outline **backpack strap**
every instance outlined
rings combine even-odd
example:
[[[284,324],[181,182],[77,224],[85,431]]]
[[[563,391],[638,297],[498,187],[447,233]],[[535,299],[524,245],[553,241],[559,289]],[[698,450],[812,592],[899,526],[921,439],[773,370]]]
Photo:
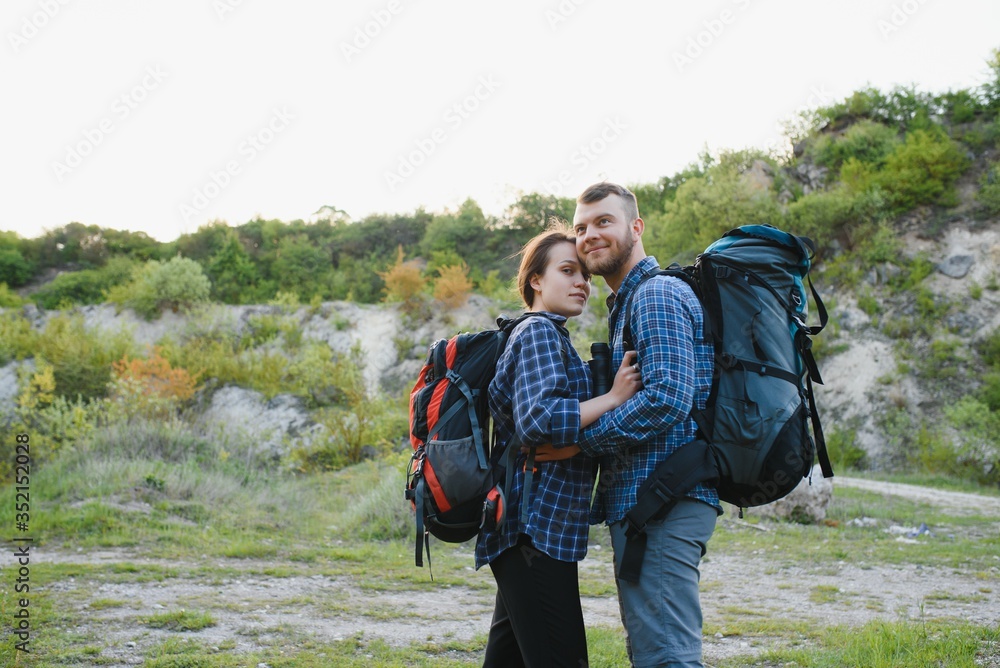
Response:
[[[420,475],[413,490],[413,499],[415,506],[416,528],[415,553],[415,564],[418,568],[423,566],[423,552],[426,551],[428,564],[428,568],[431,569],[431,562],[429,534],[424,525],[424,511],[425,481],[424,477]],[[431,570],[430,573],[431,578],[433,581],[433,575]],[[420,462],[421,468],[424,462]]]
[[[636,503],[624,517],[626,541],[617,577],[628,582],[638,582],[646,546],[646,527],[649,522],[662,518],[699,483],[713,484],[718,478],[718,468],[708,440],[712,436],[711,419],[694,404],[690,413],[697,426],[696,440],[686,443],[661,462],[638,490]],[[701,302],[700,287],[693,275],[679,265],[673,264],[666,269],[653,270],[642,277],[628,299],[623,315],[626,319],[623,330],[623,346],[625,350],[634,350],[630,323],[632,300],[640,284],[657,275],[671,276],[682,280],[689,285]],[[709,340],[709,316],[703,309],[703,339]]]
[[[651,278],[657,275],[672,275],[667,272],[671,270],[664,270],[657,267],[644,274],[632,290],[626,301],[623,313],[624,323],[622,339],[624,352],[635,350],[634,343],[632,336],[630,322],[632,310],[632,304],[640,286]]]
[[[513,486],[513,479],[516,461],[520,451],[520,443],[515,430],[514,434],[501,453],[495,453],[491,458],[491,462],[498,463],[501,457],[505,460],[504,467],[504,482],[502,488],[505,494],[510,492]],[[520,501],[519,524],[526,525],[529,519],[530,507],[529,501],[534,480],[536,448],[529,446],[524,470],[525,477]],[[566,346],[566,342],[558,325],[540,313],[529,311],[516,319],[510,321],[510,331],[519,323],[529,317],[538,316],[548,322],[556,329],[559,336],[561,357],[565,366],[568,366],[569,356]]]
[[[809,404],[810,414],[814,434],[817,460],[820,465],[822,473],[824,478],[830,478],[834,476],[831,463],[825,441],[825,437],[822,429],[816,404],[812,384],[813,382],[811,377],[807,376],[807,392]]]
[[[623,351],[635,350],[630,323],[633,299],[636,295],[639,287],[646,281],[656,276],[674,277],[683,281],[689,286],[702,306],[703,318],[703,341],[712,342],[717,335],[712,328],[713,316],[707,312],[704,306],[701,294],[701,287],[693,274],[694,267],[683,267],[677,263],[673,263],[665,269],[653,269],[643,275],[630,294],[622,315],[625,319],[622,338]],[[703,438],[711,441],[712,434],[711,425],[713,420],[694,404],[692,408],[690,415],[694,419]],[[707,405],[714,405],[714,396],[710,396]],[[717,392],[717,384],[713,382],[711,392]],[[719,313],[717,317],[722,318]]]
[[[435,422],[435,430],[442,428],[450,419],[459,414],[463,407],[466,409],[467,415],[472,428],[472,433],[479,462],[480,470],[487,470],[487,464],[484,445],[482,441],[482,433],[476,412],[476,403],[479,392],[471,389],[461,375],[450,369],[446,373],[446,377],[456,389],[462,393],[465,399],[464,403],[456,402]]]
[[[638,582],[646,544],[646,527],[649,522],[663,518],[696,484],[717,481],[718,471],[711,447],[705,440],[697,439],[682,446],[660,463],[638,490],[636,503],[625,516],[625,530],[626,542],[617,577],[628,582]]]

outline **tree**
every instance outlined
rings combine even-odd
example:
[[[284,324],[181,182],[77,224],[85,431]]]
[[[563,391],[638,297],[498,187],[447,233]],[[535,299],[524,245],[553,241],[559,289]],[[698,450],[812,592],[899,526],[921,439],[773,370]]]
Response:
[[[723,153],[719,163],[708,169],[704,175],[688,178],[678,187],[673,201],[668,204],[665,214],[649,216],[646,220],[649,238],[646,250],[657,256],[661,262],[677,259],[683,263],[690,263],[698,253],[728,230],[742,225],[759,224],[780,225],[782,217],[780,207],[772,188],[750,177],[751,170],[756,163],[764,162],[760,155],[752,152]]]
[[[468,278],[468,267],[464,263],[441,268],[439,272],[439,277],[435,282],[434,297],[444,303],[447,308],[454,309],[465,304],[472,289],[472,284]]]
[[[211,284],[200,264],[189,258],[176,256],[167,262],[151,261],[145,264],[130,283],[113,287],[108,292],[108,301],[131,308],[148,319],[155,317],[166,308],[176,311],[186,309],[197,303],[207,301],[211,291]]]
[[[982,92],[984,101],[988,107],[993,110],[1000,110],[1000,49],[995,49],[987,62],[992,78],[982,86]]]
[[[155,263],[152,270],[146,277],[146,282],[160,309],[169,308],[175,311],[189,307],[199,302],[207,301],[210,295],[211,285],[209,280],[205,275],[200,264],[189,258],[176,256],[166,263]]]
[[[386,271],[379,273],[385,284],[385,301],[392,302],[412,303],[418,301],[426,286],[426,282],[423,277],[418,263],[413,260],[405,261],[402,245],[399,245],[395,264]]]
[[[0,283],[4,283],[9,287],[18,287],[27,283],[32,277],[34,273],[34,266],[21,252],[21,240],[15,232],[0,232]]]
[[[239,240],[235,232],[231,231],[225,245],[208,260],[206,271],[212,282],[212,294],[214,298],[230,304],[239,304],[248,301],[252,293],[252,289],[257,281],[256,269],[250,257]]]
[[[430,223],[421,244],[423,254],[430,255],[437,251],[455,251],[469,266],[481,266],[489,263],[494,259],[489,251],[486,241],[489,237],[488,227],[486,218],[478,204],[470,198],[465,201],[455,213],[446,213],[435,216]]]
[[[224,247],[231,235],[231,229],[224,221],[214,221],[200,227],[196,232],[180,236],[176,242],[176,252],[183,256],[204,264]]]
[[[325,250],[312,243],[305,234],[282,238],[279,243],[276,256],[271,268],[271,273],[277,281],[279,290],[297,293],[301,300],[307,302],[316,294],[325,292],[322,287],[324,278],[331,268],[329,257]]]
[[[553,218],[568,222],[572,220],[575,209],[575,201],[570,198],[561,198],[550,194],[532,193],[523,194],[512,204],[507,208],[503,216],[496,226],[500,229],[507,228],[527,233],[524,236],[525,242],[535,235],[545,230]]]

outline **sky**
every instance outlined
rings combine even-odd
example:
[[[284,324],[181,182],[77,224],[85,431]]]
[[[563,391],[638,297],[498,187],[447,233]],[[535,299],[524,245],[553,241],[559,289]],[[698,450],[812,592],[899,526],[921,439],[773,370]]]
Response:
[[[574,197],[592,182],[650,183],[683,169],[703,152],[745,148],[786,149],[782,126],[802,111],[834,103],[869,85],[885,91],[899,84],[934,93],[979,86],[988,74],[986,62],[1000,43],[1000,3],[995,0],[712,0],[686,3],[651,0],[511,0],[501,3],[449,0],[380,0],[337,3],[301,0],[5,0],[0,11],[0,90],[6,91],[0,109],[0,229],[32,238],[71,222],[146,233],[165,242],[217,220],[236,227],[256,217],[311,220],[322,206],[336,207],[357,221],[372,213],[454,210],[470,196],[490,215],[498,215],[522,193],[539,192]]]

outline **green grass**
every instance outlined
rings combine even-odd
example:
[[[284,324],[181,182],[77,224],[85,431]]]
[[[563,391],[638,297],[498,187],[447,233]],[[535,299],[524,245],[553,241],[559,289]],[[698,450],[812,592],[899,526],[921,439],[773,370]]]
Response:
[[[215,621],[209,613],[183,610],[154,614],[142,620],[144,625],[154,628],[183,632],[188,631],[197,631],[216,625]]]
[[[899,565],[904,563],[945,568],[961,568],[990,572],[996,565],[995,555],[1000,554],[1000,534],[983,528],[996,525],[997,519],[983,516],[952,516],[934,506],[848,487],[839,487],[828,511],[826,525],[781,524],[779,531],[759,532],[728,525],[725,519],[712,537],[712,551],[739,552],[765,551],[774,568],[794,567],[804,562],[816,565],[833,565],[846,560],[856,563]],[[934,533],[935,537],[924,537],[902,549],[896,536],[886,531],[891,526],[916,527],[925,522]],[[879,521],[876,527],[851,526],[850,520],[865,517]],[[750,510],[746,520],[753,525],[759,522]]]
[[[994,664],[977,663],[977,658],[990,657],[994,659],[1000,654],[1000,632],[995,628],[964,624],[912,623],[875,621],[858,628],[838,626],[821,630],[810,636],[807,648],[796,647],[766,652],[749,662],[744,658],[722,662],[719,667],[792,665],[804,668],[841,668],[845,666],[856,666],[868,668],[938,668],[944,666],[955,668]]]
[[[94,611],[98,611],[128,606],[130,604],[126,601],[117,599],[95,599],[88,604],[88,608]]]
[[[259,600],[221,599],[217,592],[235,581],[265,580],[278,589],[283,579],[325,583],[326,589],[277,591],[268,601],[272,611],[310,610],[318,617],[392,623],[408,613],[397,602],[413,592],[458,590],[492,594],[495,586],[488,571],[473,571],[473,544],[450,545],[431,539],[431,567],[414,567],[412,525],[402,495],[401,458],[362,464],[338,472],[304,476],[254,470],[232,461],[214,460],[197,447],[190,458],[169,463],[149,458],[150,452],[78,452],[32,473],[32,532],[38,547],[69,554],[118,549],[120,559],[87,563],[33,563],[32,619],[37,629],[30,658],[21,656],[23,666],[107,665],[126,640],[105,636],[104,624],[139,628],[146,636],[134,652],[152,666],[375,666],[479,666],[486,635],[465,642],[434,635],[434,615],[428,618],[428,639],[398,648],[367,634],[339,639],[311,637],[290,626],[245,629],[226,642],[197,640],[191,634],[236,615],[267,620]],[[708,554],[766,556],[768,574],[809,565],[812,572],[836,572],[841,562],[878,565],[911,564],[960,570],[981,579],[979,594],[935,592],[924,599],[929,615],[951,603],[975,605],[998,590],[995,554],[1000,553],[995,517],[951,515],[939,508],[849,487],[838,487],[825,526],[767,523],[767,531],[748,529],[745,524],[765,526],[750,510],[746,523],[735,522],[732,513],[719,523]],[[860,634],[877,654],[865,657],[862,646],[848,647],[849,631],[778,618],[746,602],[714,611],[704,630],[709,643],[716,633],[749,641],[751,649],[772,648],[772,653],[744,657],[724,665],[901,665],[892,641],[897,636],[918,649],[914,665],[929,665],[940,652],[968,656],[972,645],[991,642],[990,630],[953,621],[915,621],[866,626]],[[579,573],[582,596],[614,597],[607,529],[592,530],[590,557]],[[148,584],[191,584],[200,590],[156,613],[136,611],[133,602],[99,587]],[[621,628],[588,628],[592,666],[626,665]],[[817,604],[872,607],[867,597],[843,593],[838,586],[817,585],[807,593]],[[916,526],[925,521],[936,534],[904,547],[884,529],[891,525]],[[0,614],[7,619],[15,604],[10,587],[0,587]],[[386,521],[374,532],[392,539],[374,539],[358,529],[374,515]],[[14,646],[7,637],[0,645],[0,664],[9,666]],[[982,492],[978,488],[938,478],[936,487]],[[0,523],[13,524],[10,504],[0,504]],[[357,592],[395,596],[396,603],[373,601]],[[851,519],[875,518],[877,527],[853,526]],[[336,593],[347,582],[355,594]],[[725,582],[706,582],[706,591]],[[188,438],[163,442],[196,443]]]

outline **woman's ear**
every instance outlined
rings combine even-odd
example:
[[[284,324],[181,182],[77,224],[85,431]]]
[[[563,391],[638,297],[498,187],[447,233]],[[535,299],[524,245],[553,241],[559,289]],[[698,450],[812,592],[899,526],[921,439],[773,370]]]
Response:
[[[536,274],[536,275],[532,277],[529,281],[529,285],[537,292],[541,292],[540,276]]]

